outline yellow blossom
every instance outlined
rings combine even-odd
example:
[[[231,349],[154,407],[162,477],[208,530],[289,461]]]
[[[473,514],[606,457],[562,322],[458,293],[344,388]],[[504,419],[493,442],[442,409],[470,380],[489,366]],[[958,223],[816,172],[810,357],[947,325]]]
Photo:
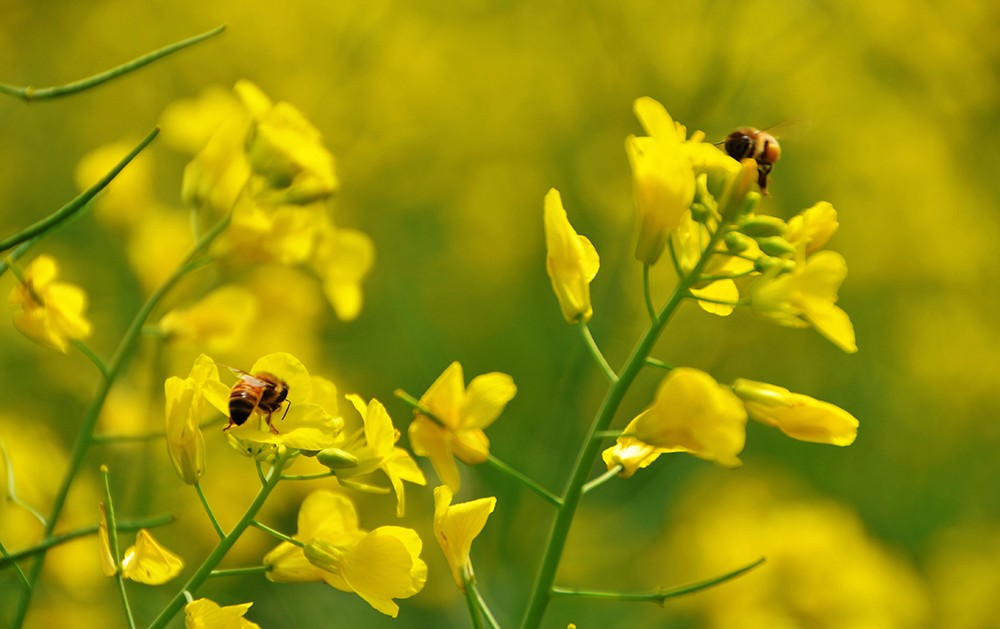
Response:
[[[183,568],[184,564],[182,559],[161,545],[153,537],[146,529],[140,529],[137,536],[136,543],[125,551],[121,564],[122,568],[122,576],[131,580],[149,585],[158,585],[168,582],[177,576]]]
[[[369,532],[359,528],[356,509],[348,497],[325,490],[317,490],[303,500],[298,519],[298,531],[293,538],[306,543],[305,549],[285,541],[264,557],[267,579],[277,582],[308,582],[321,580],[342,591],[355,593],[380,612],[396,618],[399,608],[393,599],[407,598],[422,590],[427,574],[426,564],[419,556],[423,544],[414,530],[386,525]]]
[[[691,368],[678,368],[671,371],[659,385],[653,404],[634,419],[626,433],[639,441],[667,451],[682,451],[730,467],[741,465],[738,456],[745,443],[746,413],[740,400],[728,389],[721,386],[707,373]]]
[[[274,104],[252,83],[240,80],[234,88],[250,115],[251,123],[246,140],[248,160],[253,171],[262,180],[255,187],[254,196],[269,203],[305,204],[330,197],[340,187],[335,173],[333,156],[322,144],[321,135],[295,107],[285,102]]]
[[[241,425],[227,428],[231,443],[239,452],[256,454],[261,445],[266,454],[279,445],[295,449],[315,452],[337,445],[344,422],[337,414],[336,389],[332,383],[325,379],[311,375],[301,362],[289,353],[278,352],[264,356],[254,363],[248,374],[269,373],[284,381],[288,389],[287,397],[279,410],[271,414],[272,424],[277,433],[271,430],[265,420],[268,414],[258,409],[256,413],[257,418],[252,417]],[[222,395],[217,388],[204,393],[210,404],[229,417],[229,390]]]
[[[244,339],[257,316],[257,302],[252,292],[240,286],[226,285],[213,291],[194,304],[186,308],[172,310],[163,316],[158,325],[161,333],[172,339],[180,339],[194,343],[211,353],[227,352],[238,346]]]
[[[200,426],[203,417],[204,395],[227,396],[229,389],[220,381],[215,363],[207,356],[203,354],[198,356],[187,378],[171,377],[165,381],[166,415],[166,444],[170,458],[176,472],[185,483],[192,484],[197,483],[205,471],[205,445]]]
[[[811,325],[822,335],[846,352],[852,353],[857,351],[853,327],[847,314],[836,305],[838,290],[847,273],[846,262],[841,254],[831,251],[820,251],[795,266],[792,272],[779,275],[777,266],[758,278],[750,287],[751,304],[754,312],[779,324],[790,327],[807,327]]]
[[[544,205],[544,219],[547,253],[546,263],[548,275],[566,321],[572,324],[581,318],[585,322],[590,320],[592,313],[589,285],[599,270],[599,257],[591,242],[585,237],[577,234],[569,222],[558,191],[553,188],[546,195]]]
[[[108,525],[105,504],[101,501],[98,505],[99,509],[99,529],[98,533],[99,553],[103,575],[110,577],[115,575],[118,570],[117,561],[111,550]]]
[[[627,479],[633,476],[638,469],[644,468],[655,462],[660,455],[664,453],[676,452],[676,449],[655,447],[632,436],[626,436],[633,433],[635,428],[635,418],[623,430],[624,436],[618,438],[615,445],[605,449],[602,453],[602,458],[609,470],[620,466],[619,477]]]
[[[804,210],[788,221],[785,239],[808,255],[817,251],[823,247],[836,232],[839,227],[837,212],[829,202],[819,202]]]
[[[400,437],[400,432],[394,426],[390,417],[382,404],[373,398],[367,405],[358,395],[346,395],[347,399],[355,408],[363,419],[363,425],[346,431],[348,435],[344,443],[337,448],[357,460],[357,465],[338,469],[337,473],[338,479],[349,479],[367,474],[380,469],[388,476],[397,498],[397,516],[402,517],[405,511],[405,497],[403,481],[408,481],[420,485],[426,485],[426,479],[414,460],[406,450],[395,446]]]
[[[375,253],[374,246],[369,236],[357,230],[337,228],[328,225],[319,230],[315,251],[311,263],[322,283],[324,293],[339,318],[344,321],[354,320],[360,313],[363,301],[363,297],[360,284],[374,263]]]
[[[453,457],[457,457],[465,463],[471,465],[484,462],[489,457],[489,441],[483,430],[494,422],[507,404],[516,395],[516,386],[509,375],[497,371],[475,377],[465,388],[463,371],[459,362],[452,362],[420,399],[420,406],[433,414],[433,419],[417,411],[409,429],[409,437],[414,454],[429,458],[439,478],[454,492],[460,488],[460,477]]]
[[[679,137],[676,125],[662,105],[651,98],[645,97],[636,100],[634,108],[637,116],[649,135],[645,137],[627,136],[626,147],[633,174],[633,189],[638,215],[638,236],[634,256],[646,265],[656,264],[661,255],[669,235],[677,226],[693,200],[695,188],[695,178],[690,159],[682,146],[683,139]]]
[[[186,204],[197,209],[210,209],[221,216],[232,209],[246,186],[250,171],[244,151],[244,141],[248,122],[245,116],[226,116],[184,169],[181,188],[181,197]]]
[[[19,281],[9,296],[9,302],[21,308],[14,316],[13,323],[24,335],[45,346],[67,353],[70,339],[80,340],[92,334],[92,325],[85,315],[87,297],[82,289],[72,284],[57,281],[58,269],[56,261],[48,255],[40,255],[23,270],[23,281]]]
[[[185,629],[250,629],[259,628],[259,625],[248,620],[243,617],[252,605],[252,603],[246,603],[222,607],[210,599],[202,598],[189,602],[185,607]]]
[[[790,437],[803,441],[844,446],[854,443],[859,422],[854,416],[835,405],[773,385],[739,378],[733,384],[734,393],[743,400],[750,418],[773,427],[777,427]]]
[[[160,117],[159,124],[161,131],[160,137],[165,144],[172,149],[190,155],[196,154],[204,147],[216,130],[228,120],[245,120],[246,111],[231,90],[216,86],[209,86],[196,97],[175,100],[166,107]]]
[[[482,498],[463,503],[452,505],[453,492],[447,485],[434,488],[435,507],[434,522],[434,533],[450,567],[454,581],[460,590],[465,591],[465,582],[472,577],[472,566],[470,556],[472,542],[483,529],[489,516],[494,510],[496,503],[496,497]]]

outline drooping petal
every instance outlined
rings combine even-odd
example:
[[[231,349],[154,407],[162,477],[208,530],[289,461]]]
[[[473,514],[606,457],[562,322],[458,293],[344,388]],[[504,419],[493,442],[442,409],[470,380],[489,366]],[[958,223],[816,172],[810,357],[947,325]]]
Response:
[[[572,323],[578,320],[589,321],[592,315],[589,285],[599,271],[599,257],[591,242],[577,233],[569,222],[558,191],[552,188],[545,197],[544,208],[544,222],[547,254],[546,265],[553,290],[561,307],[562,313],[567,322]]]
[[[136,543],[125,551],[121,564],[123,577],[131,580],[149,585],[158,585],[168,582],[177,576],[183,568],[184,564],[183,560],[160,544],[153,537],[146,529],[140,529],[137,535]]]
[[[452,434],[438,426],[431,420],[421,417],[416,417],[411,423],[408,430],[411,447],[416,455],[429,458],[439,479],[455,491],[460,489],[460,475],[452,454],[451,443],[453,439]]]
[[[507,374],[495,372],[480,375],[472,379],[467,388],[461,412],[463,428],[483,429],[489,426],[500,414],[508,403],[515,395],[517,390],[512,377]]]
[[[455,505],[451,504],[453,494],[447,486],[439,486],[434,489],[435,502],[434,529],[435,535],[450,567],[454,581],[460,590],[465,591],[463,573],[470,565],[471,544],[483,529],[489,516],[493,512],[496,502],[496,497],[483,498]]]
[[[247,603],[229,606],[221,606],[209,599],[201,598],[192,601],[185,606],[185,629],[249,629],[260,628],[257,624],[248,620],[243,617],[252,605],[252,603]]]

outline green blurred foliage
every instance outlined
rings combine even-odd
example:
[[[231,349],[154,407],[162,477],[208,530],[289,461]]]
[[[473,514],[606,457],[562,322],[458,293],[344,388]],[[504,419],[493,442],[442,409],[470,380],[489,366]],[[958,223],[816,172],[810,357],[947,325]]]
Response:
[[[841,405],[861,420],[859,439],[847,450],[800,443],[753,425],[743,457],[746,470],[765,467],[855,511],[871,535],[922,573],[947,574],[962,545],[996,538],[1000,523],[997,380],[1000,373],[1000,277],[997,264],[1000,124],[1000,44],[997,6],[986,2],[729,2],[318,2],[0,2],[0,81],[39,86],[68,82],[221,23],[229,24],[224,36],[90,92],[46,103],[0,99],[0,233],[6,235],[46,215],[76,194],[72,174],[81,157],[105,143],[136,140],[154,126],[168,103],[244,77],[305,112],[336,156],[343,189],[335,207],[336,222],[372,235],[379,259],[365,286],[365,308],[359,320],[344,324],[323,310],[306,364],[347,391],[382,399],[400,426],[408,412],[391,394],[398,387],[418,396],[451,360],[461,360],[469,376],[498,369],[515,377],[519,393],[490,433],[494,454],[557,491],[605,387],[573,329],[564,323],[545,276],[541,208],[546,189],[559,187],[574,227],[593,241],[603,260],[593,287],[593,331],[613,366],[621,363],[644,324],[639,267],[631,258],[633,209],[624,137],[639,130],[630,110],[633,99],[646,94],[660,100],[677,120],[718,140],[738,125],[775,125],[784,150],[763,210],[786,218],[818,200],[829,200],[840,211],[841,229],[831,245],[846,255],[850,270],[839,301],[855,322],[860,353],[845,356],[814,332],[779,329],[742,312],[721,320],[688,305],[671,325],[656,352],[668,362],[708,369],[722,383],[739,376],[768,381]],[[667,574],[645,564],[639,577],[622,559],[669,534],[674,501],[695,475],[715,481],[733,473],[696,460],[671,460],[589,495],[564,563],[564,582],[585,587],[587,575],[629,574],[628,585],[647,589],[712,576]],[[431,492],[411,489],[406,523],[422,532],[432,576],[424,592],[403,604],[399,620],[384,619],[356,597],[319,585],[271,585],[253,577],[211,582],[204,593],[223,603],[255,601],[249,616],[266,627],[337,615],[345,626],[467,626],[464,607],[430,534]],[[0,387],[6,407],[0,425],[7,448],[29,438],[47,452],[29,460],[21,446],[14,464],[51,466],[53,487],[62,465],[52,448],[68,449],[96,377],[80,355],[45,352],[7,326],[0,328]],[[498,507],[473,552],[481,585],[505,626],[524,602],[547,529],[548,507],[488,468],[468,471],[460,500],[496,494]],[[115,230],[85,217],[36,248],[60,258],[66,278],[89,291],[96,349],[108,355],[144,296]],[[135,468],[135,446],[93,450],[91,472],[107,461],[122,498],[118,512],[136,515],[174,510],[193,523],[200,519],[193,493],[176,481],[157,443]],[[551,626],[630,626],[624,604],[573,606],[560,600],[547,618]],[[154,372],[129,379],[140,401],[125,408],[138,432],[162,427],[162,386]],[[182,158],[156,145],[155,197],[178,208]],[[257,481],[245,462],[209,470],[206,491],[220,497],[236,487],[248,499]],[[286,487],[266,517],[290,530],[304,488]],[[394,523],[391,500],[359,496],[363,527]],[[633,387],[618,426],[648,403],[659,376],[650,372]],[[271,293],[271,308],[315,300],[308,285],[285,284]],[[195,565],[211,538],[195,542],[165,530],[162,538]],[[88,604],[40,598],[35,623]],[[961,592],[935,598],[939,581],[925,575],[935,610],[962,609]],[[135,595],[140,619],[162,606],[167,594],[145,589]],[[251,564],[271,543],[259,534],[235,557]],[[118,619],[110,581],[98,597],[108,608],[77,612]],[[654,290],[665,296],[673,277],[664,265],[654,269]],[[184,375],[197,348],[170,360],[170,374]],[[30,543],[31,536],[0,529],[8,549]],[[653,624],[679,618],[670,605],[643,617]],[[85,503],[66,522],[92,523]],[[210,453],[210,462],[232,455],[223,446]],[[980,531],[956,540],[955,526]],[[51,488],[35,495],[43,512]],[[279,315],[259,325],[288,325]]]

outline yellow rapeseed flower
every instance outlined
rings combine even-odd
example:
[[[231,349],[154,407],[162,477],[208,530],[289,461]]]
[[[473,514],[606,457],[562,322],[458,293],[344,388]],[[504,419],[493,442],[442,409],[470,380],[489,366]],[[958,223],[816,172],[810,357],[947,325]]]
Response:
[[[92,325],[85,315],[87,297],[83,289],[71,284],[57,281],[58,269],[56,261],[48,255],[40,255],[23,270],[22,278],[10,293],[9,302],[21,309],[14,314],[13,322],[19,331],[29,338],[43,345],[67,353],[70,339],[80,340],[92,334]]]
[[[350,427],[345,430],[346,439],[336,448],[356,461],[356,465],[338,469],[337,473],[338,479],[349,479],[368,474],[381,469],[389,479],[397,498],[397,516],[402,517],[405,511],[405,494],[402,482],[406,481],[421,485],[426,485],[426,479],[414,460],[406,450],[395,446],[401,435],[394,425],[384,406],[377,400],[373,399],[367,404],[357,395],[346,395],[347,400],[355,407],[362,419],[362,425]]]
[[[483,374],[473,379],[466,389],[462,367],[459,362],[452,362],[420,399],[420,406],[433,414],[433,419],[417,411],[409,427],[409,437],[414,454],[429,458],[440,480],[455,492],[460,488],[460,478],[453,456],[470,465],[483,463],[489,457],[489,441],[483,430],[494,422],[507,404],[516,395],[516,386],[509,375],[498,372]]]
[[[695,177],[690,158],[683,147],[683,138],[679,137],[677,126],[660,103],[648,97],[636,99],[634,107],[637,116],[649,135],[645,137],[627,136],[626,148],[633,174],[633,189],[638,215],[638,234],[634,257],[648,265],[655,264],[661,256],[669,235],[678,225],[685,211],[690,207],[695,191]]]
[[[790,437],[803,441],[844,446],[852,444],[856,438],[859,422],[853,415],[835,405],[770,384],[738,378],[733,384],[733,392],[743,400],[750,418],[773,427],[777,427]]]
[[[346,321],[354,320],[360,313],[363,301],[361,282],[368,273],[374,262],[375,254],[374,245],[368,235],[354,229],[335,228],[329,224],[319,230],[314,254],[310,263],[322,282],[323,291],[339,319]]]
[[[177,339],[190,342],[213,354],[231,351],[243,342],[257,316],[258,305],[254,294],[245,287],[234,285],[226,285],[214,290],[191,306],[172,310],[164,315],[158,323],[158,327],[161,333],[171,340]]]
[[[198,482],[205,470],[205,445],[200,426],[203,416],[205,395],[227,396],[229,389],[219,379],[218,371],[212,359],[203,354],[198,356],[187,378],[171,377],[165,381],[166,415],[166,444],[170,458],[176,472],[185,483],[192,484]]]
[[[740,465],[739,455],[745,444],[745,427],[747,416],[742,403],[729,389],[721,386],[708,373],[692,368],[677,368],[669,372],[658,387],[653,404],[634,419],[626,430],[626,434],[663,451],[684,452],[731,467]]]
[[[837,306],[838,290],[847,273],[846,261],[839,253],[824,250],[809,256],[804,263],[798,263],[790,273],[778,274],[778,266],[767,272],[751,284],[749,291],[753,312],[787,327],[813,327],[822,335],[846,352],[853,353],[857,351],[853,326],[847,313]]]
[[[465,592],[465,582],[471,579],[473,574],[470,556],[472,542],[483,529],[489,516],[494,510],[496,503],[496,497],[482,498],[458,504],[451,504],[453,493],[447,484],[434,488],[435,508],[433,529],[439,544],[446,558],[454,580],[459,589]]]
[[[576,233],[569,221],[558,191],[553,188],[546,195],[544,205],[544,222],[547,251],[546,266],[553,290],[559,302],[563,315],[567,322],[573,323],[581,319],[585,322],[590,320],[592,313],[589,285],[599,271],[599,257],[593,245],[587,238]]]
[[[812,254],[822,248],[836,232],[839,227],[838,214],[835,208],[828,202],[819,202],[804,210],[789,220],[784,236],[786,240],[808,255]]]
[[[250,629],[259,628],[259,625],[248,620],[243,617],[252,605],[252,603],[246,603],[228,606],[221,606],[209,599],[201,598],[189,602],[185,607],[185,629]]]
[[[183,560],[163,546],[145,529],[140,529],[137,535],[136,543],[125,551],[121,562],[122,570],[122,576],[131,580],[149,585],[158,585],[168,582],[177,576],[183,568],[184,564]]]
[[[387,615],[397,617],[399,608],[394,599],[408,598],[421,590],[426,580],[427,566],[419,556],[423,544],[414,530],[386,525],[369,532],[359,527],[356,509],[348,497],[326,490],[317,490],[305,498],[298,515],[298,531],[293,538],[306,543],[305,549],[285,541],[264,557],[267,579],[277,582],[299,582],[324,581],[336,589],[357,594],[374,608]]]

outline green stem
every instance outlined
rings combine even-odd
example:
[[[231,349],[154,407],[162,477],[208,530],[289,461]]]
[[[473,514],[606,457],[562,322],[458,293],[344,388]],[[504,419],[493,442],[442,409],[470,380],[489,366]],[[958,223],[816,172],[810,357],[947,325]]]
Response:
[[[470,566],[467,571],[463,571],[463,582],[465,586],[465,595],[470,614],[474,627],[481,628],[487,626],[491,629],[499,629],[500,626],[485,600],[479,591],[475,577]]]
[[[211,508],[199,482],[195,482],[194,487],[206,513],[212,525],[220,539],[224,538],[225,534]]]
[[[64,85],[42,88],[22,87],[0,84],[0,93],[20,98],[27,102],[37,100],[61,97],[76,93],[96,86],[142,67],[178,51],[191,46],[219,34],[227,27],[223,25],[196,36],[171,44],[101,73],[73,82]]]
[[[303,548],[305,547],[305,543],[274,529],[254,519],[250,524],[254,527],[259,529],[265,532],[279,540]]]
[[[617,375],[608,363],[592,335],[586,322],[581,318],[579,322],[579,328],[582,335],[593,358],[608,380],[613,383],[618,379]]]
[[[651,322],[656,322],[656,312],[652,300],[650,282],[650,265],[645,263],[643,265],[643,278],[644,300]]]
[[[336,476],[336,472],[332,470],[330,471],[311,474],[289,475],[283,475],[282,480],[296,481],[313,480],[332,477],[332,476]]]
[[[154,128],[146,137],[121,160],[103,177],[96,183],[49,216],[13,235],[0,241],[0,252],[6,251],[22,243],[27,242],[44,235],[52,229],[75,215],[86,206],[88,202],[102,190],[159,134],[159,128]],[[0,263],[0,276],[7,270],[7,263]]]
[[[511,467],[493,455],[489,454],[486,461],[496,469],[516,480],[541,498],[557,507],[561,505],[561,499],[551,492],[538,484],[531,478]]]
[[[51,548],[82,537],[96,534],[99,530],[99,525],[92,525],[50,537],[31,547],[7,554],[0,559],[0,571],[15,562],[33,555],[45,552]],[[170,514],[144,519],[121,521],[117,522],[117,529],[121,532],[129,532],[136,531],[142,528],[154,528],[171,523],[176,520],[176,516]]]
[[[244,532],[248,528],[274,488],[281,479],[281,472],[290,457],[290,452],[282,448],[274,465],[269,472],[266,483],[260,488],[256,497],[242,517],[228,534],[220,540],[215,549],[211,552],[198,569],[182,587],[152,623],[149,629],[162,629],[186,603],[185,592],[194,593],[211,575],[213,571]]]
[[[71,339],[70,341],[98,370],[103,377],[107,377],[108,373],[106,364],[89,345],[78,339]]]
[[[748,565],[717,577],[674,589],[646,593],[597,590],[587,590],[553,587],[552,596],[600,599],[633,602],[651,602],[663,605],[667,600],[693,593],[715,586],[740,576],[764,563],[766,558],[761,557]]]
[[[473,584],[470,579],[465,578],[465,584],[464,595],[468,609],[470,619],[473,629],[485,629],[483,615],[478,606],[478,598],[474,589]]]
[[[551,596],[551,590],[572,522],[591,469],[600,451],[601,442],[593,437],[599,432],[607,430],[633,381],[644,365],[662,331],[711,257],[713,251],[722,229],[714,232],[698,261],[689,274],[680,276],[671,296],[632,351],[619,373],[618,380],[612,384],[595,416],[587,436],[572,469],[563,498],[563,503],[554,520],[522,623],[523,629],[532,629],[540,625]]]
[[[123,336],[108,366],[107,375],[100,379],[96,393],[87,410],[80,428],[61,484],[54,499],[50,517],[41,536],[46,539],[52,535],[66,502],[69,491],[86,457],[99,416],[110,389],[133,352],[143,325],[153,310],[175,285],[191,270],[199,266],[198,258],[230,222],[228,216],[212,228],[191,250],[177,269],[149,298],[136,314]],[[11,625],[16,627],[22,625],[44,562],[44,554],[40,554],[32,565],[28,575],[28,581],[31,587],[20,597],[11,618]]]
[[[13,563],[16,572],[20,581],[25,588],[29,587],[29,585],[25,574],[18,564]],[[13,557],[11,553],[9,553],[5,546],[0,541],[0,555],[2,555],[1,559],[5,562]]]
[[[261,575],[266,573],[269,566],[262,565],[239,568],[221,569],[212,570],[208,578],[213,578],[230,577],[250,575]]]
[[[619,475],[623,468],[624,467],[619,464],[614,466],[598,477],[590,481],[583,486],[582,491],[585,494],[611,480]]]
[[[110,487],[108,466],[102,465],[100,471],[103,482],[106,508],[105,512],[108,529],[108,536],[111,553],[115,564],[115,577],[129,629],[135,629],[135,621],[128,598],[121,567],[121,560],[117,524]]]
[[[685,296],[698,301],[709,303],[724,305],[735,307],[748,305],[751,303],[747,300],[739,300],[735,302],[710,298],[696,295],[690,293]]]
[[[645,361],[647,365],[655,367],[669,371],[674,369],[674,367],[658,359],[647,357]]]

